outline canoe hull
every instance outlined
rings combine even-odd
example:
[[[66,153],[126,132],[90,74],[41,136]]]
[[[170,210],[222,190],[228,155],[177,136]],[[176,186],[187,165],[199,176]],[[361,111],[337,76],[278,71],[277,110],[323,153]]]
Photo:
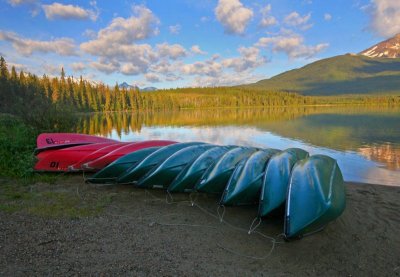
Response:
[[[148,140],[150,141],[145,141],[129,144],[125,146],[115,150],[105,155],[98,158],[87,163],[82,164],[82,168],[85,170],[97,171],[105,167],[114,161],[123,156],[130,153],[143,149],[151,147],[166,146],[177,143],[175,141],[163,140]]]
[[[232,148],[228,146],[216,146],[206,151],[190,164],[186,166],[169,186],[168,189],[169,192],[190,192],[194,191],[196,184],[207,169],[217,160],[224,154]]]
[[[293,169],[287,194],[284,233],[286,238],[290,239],[303,236],[312,233],[321,229],[327,224],[337,218],[344,211],[346,204],[346,196],[343,178],[340,170],[335,160],[329,157],[322,155],[316,155],[308,158],[297,163]]]
[[[265,169],[268,162],[271,157],[278,152],[278,150],[272,149],[265,149],[253,153],[247,160],[243,160],[235,169],[225,189],[220,201],[220,205],[250,205],[258,203]]]
[[[192,162],[199,155],[205,151],[209,149],[214,147],[214,145],[206,144],[196,145],[187,147],[180,150],[173,154],[143,177],[137,184],[138,187],[149,188],[155,187],[167,189],[168,187],[176,177],[184,168],[187,164]]]
[[[142,149],[126,155],[118,159],[106,167],[99,171],[89,178],[86,179],[87,182],[92,183],[102,184],[111,183],[116,183],[119,176],[123,175],[127,171],[149,155],[162,147],[151,147],[149,148]]]
[[[53,149],[59,149],[63,148],[76,146],[89,144],[96,143],[117,142],[117,141],[110,139],[102,137],[90,135],[73,133],[41,133],[37,138],[37,147],[35,151],[35,155],[43,151]]]
[[[230,177],[236,166],[241,160],[246,159],[253,153],[257,150],[254,148],[238,147],[231,150],[226,153],[212,166],[204,173],[199,182],[196,186],[196,190],[202,192],[216,194],[221,194],[224,190],[228,182]]]
[[[182,149],[190,146],[204,144],[200,142],[189,142],[187,143],[178,143],[163,147],[154,152],[148,156],[130,170],[118,178],[117,183],[125,183],[123,184],[136,183],[144,176],[156,166],[160,164],[169,157],[176,152]]]
[[[122,147],[124,144],[112,142],[113,143],[99,143],[77,146],[62,149],[54,150],[49,150],[39,153],[37,156],[38,161],[34,167],[34,171],[59,172],[67,172],[70,166],[76,163],[85,157],[92,154],[93,152],[98,151],[111,145],[117,145]]]
[[[259,205],[259,216],[263,217],[284,204],[286,200],[287,190],[292,169],[295,163],[308,157],[309,156],[308,152],[298,148],[289,148],[277,154],[270,159],[266,168],[261,191]]]

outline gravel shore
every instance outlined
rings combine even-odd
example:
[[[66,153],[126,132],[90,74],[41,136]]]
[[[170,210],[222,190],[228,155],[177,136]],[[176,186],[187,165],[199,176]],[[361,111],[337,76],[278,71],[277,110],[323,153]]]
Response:
[[[361,184],[347,184],[347,208],[341,217],[327,226],[323,231],[303,239],[287,243],[280,238],[284,226],[281,216],[264,219],[256,231],[249,235],[247,231],[257,212],[257,207],[239,207],[227,208],[224,217],[225,223],[221,223],[217,214],[216,198],[200,194],[192,207],[187,194],[174,195],[173,203],[168,204],[165,192],[155,190],[147,191],[127,186],[96,187],[84,184],[79,176],[73,176],[45,188],[46,190],[69,191],[82,202],[88,202],[91,198],[107,195],[111,200],[99,213],[93,216],[75,218],[38,216],[22,210],[13,212],[0,211],[0,276],[60,275],[65,276],[87,275],[102,276],[120,275],[137,276],[215,276],[222,275],[243,276],[400,276],[400,201],[400,188]],[[35,190],[42,185],[33,185]]]

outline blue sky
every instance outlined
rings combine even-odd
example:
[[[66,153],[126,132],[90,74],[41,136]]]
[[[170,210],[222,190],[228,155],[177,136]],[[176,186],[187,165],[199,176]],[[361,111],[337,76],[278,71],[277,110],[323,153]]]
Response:
[[[38,74],[58,75],[62,66],[68,75],[79,76],[111,85],[125,81],[130,84],[163,88],[193,86],[215,86],[248,83],[267,78],[288,70],[299,67],[316,60],[346,53],[357,53],[384,39],[400,33],[400,0],[282,0],[260,1],[230,0],[120,1],[74,1],[0,0],[0,54],[5,57],[9,65]]]

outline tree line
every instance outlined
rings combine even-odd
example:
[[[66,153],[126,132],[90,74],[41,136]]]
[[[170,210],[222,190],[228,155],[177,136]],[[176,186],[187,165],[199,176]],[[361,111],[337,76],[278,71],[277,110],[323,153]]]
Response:
[[[268,91],[253,88],[227,87],[185,88],[159,90],[152,92],[141,92],[135,88],[121,88],[117,84],[113,87],[100,83],[94,83],[83,79],[82,76],[77,79],[72,76],[66,76],[63,68],[59,77],[52,77],[45,75],[41,77],[22,70],[18,72],[13,65],[9,71],[5,58],[0,57],[0,112],[15,113],[32,113],[36,110],[54,110],[92,112],[107,111],[126,111],[183,109],[217,107],[244,107],[261,106],[265,107],[337,104],[365,104],[400,105],[400,96],[362,96],[350,97],[346,96],[320,97],[305,96],[290,92]]]

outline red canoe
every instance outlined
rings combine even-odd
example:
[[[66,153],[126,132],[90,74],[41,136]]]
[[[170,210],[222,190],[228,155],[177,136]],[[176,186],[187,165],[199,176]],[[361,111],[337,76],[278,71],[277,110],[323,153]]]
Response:
[[[149,141],[138,142],[133,145],[127,145],[111,152],[104,156],[98,158],[98,159],[82,164],[82,169],[87,170],[92,170],[96,171],[103,168],[117,159],[129,153],[140,150],[145,148],[161,146],[165,146],[178,143],[174,141],[162,140],[151,140]]]
[[[113,142],[117,142],[117,141],[110,139],[102,137],[82,134],[72,133],[41,133],[37,138],[37,148],[34,152],[38,153],[48,149],[56,149],[81,145],[96,143]]]
[[[89,162],[97,159],[101,157],[106,155],[111,152],[122,147],[126,146],[126,143],[120,143],[116,144],[113,144],[102,148],[98,150],[91,153],[92,154],[87,155],[80,160],[76,163],[68,167],[68,171],[78,171],[82,170],[82,165]]]
[[[105,143],[97,143],[85,145],[69,147],[70,148],[48,150],[40,153],[37,155],[38,161],[34,167],[34,170],[39,171],[48,171],[59,172],[68,171],[68,167],[78,162],[87,156],[92,154],[100,149],[106,148],[112,145],[118,145],[114,150],[120,147],[124,147],[128,144],[135,144],[133,143],[125,143],[107,142]],[[102,155],[106,155],[110,151],[105,151]]]

